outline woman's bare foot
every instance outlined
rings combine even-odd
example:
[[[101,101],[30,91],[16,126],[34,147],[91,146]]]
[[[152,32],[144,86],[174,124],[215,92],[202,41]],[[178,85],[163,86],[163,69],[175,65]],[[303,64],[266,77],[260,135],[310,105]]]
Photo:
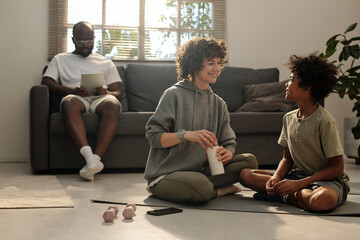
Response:
[[[226,187],[218,189],[217,188],[218,196],[218,197],[230,194],[234,194],[240,192],[241,192],[241,188],[237,186],[233,185],[231,185]]]

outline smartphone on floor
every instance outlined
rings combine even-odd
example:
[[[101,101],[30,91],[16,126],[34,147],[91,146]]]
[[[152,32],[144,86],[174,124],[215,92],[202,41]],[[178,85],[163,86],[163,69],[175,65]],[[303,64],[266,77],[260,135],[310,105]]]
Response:
[[[160,209],[147,211],[147,214],[156,216],[160,216],[170,214],[183,212],[183,210],[178,208],[169,207],[169,208]]]

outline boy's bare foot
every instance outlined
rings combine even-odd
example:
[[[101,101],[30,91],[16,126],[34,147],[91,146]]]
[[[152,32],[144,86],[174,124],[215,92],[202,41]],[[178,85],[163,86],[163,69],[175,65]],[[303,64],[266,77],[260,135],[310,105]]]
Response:
[[[217,188],[218,196],[218,197],[226,195],[233,194],[240,192],[241,192],[241,188],[237,186],[233,185],[231,185],[226,187],[218,189]]]

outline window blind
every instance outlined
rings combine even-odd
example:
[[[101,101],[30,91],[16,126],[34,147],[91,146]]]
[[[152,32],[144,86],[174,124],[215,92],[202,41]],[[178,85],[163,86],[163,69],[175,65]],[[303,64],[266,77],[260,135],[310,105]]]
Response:
[[[198,36],[211,37],[226,40],[226,23],[225,0],[102,0],[51,0],[49,7],[49,59],[61,52],[70,52],[75,49],[71,39],[73,25],[80,21],[89,21],[94,27],[95,32],[94,51],[114,60],[132,60],[143,61],[174,60],[176,51],[183,43],[192,38]]]

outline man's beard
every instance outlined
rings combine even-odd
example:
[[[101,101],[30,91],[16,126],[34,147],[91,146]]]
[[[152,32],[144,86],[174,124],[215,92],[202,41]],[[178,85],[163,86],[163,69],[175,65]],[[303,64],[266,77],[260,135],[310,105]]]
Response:
[[[82,47],[78,48],[80,47],[76,48],[76,49],[74,53],[78,54],[84,57],[88,57],[92,52],[93,48],[93,44],[92,46],[86,47]],[[88,51],[83,51],[86,50]]]
[[[80,52],[79,52],[81,56],[85,57],[89,56],[92,52],[92,47],[87,47],[89,48],[84,48],[80,49]],[[83,51],[86,50],[88,51]]]

